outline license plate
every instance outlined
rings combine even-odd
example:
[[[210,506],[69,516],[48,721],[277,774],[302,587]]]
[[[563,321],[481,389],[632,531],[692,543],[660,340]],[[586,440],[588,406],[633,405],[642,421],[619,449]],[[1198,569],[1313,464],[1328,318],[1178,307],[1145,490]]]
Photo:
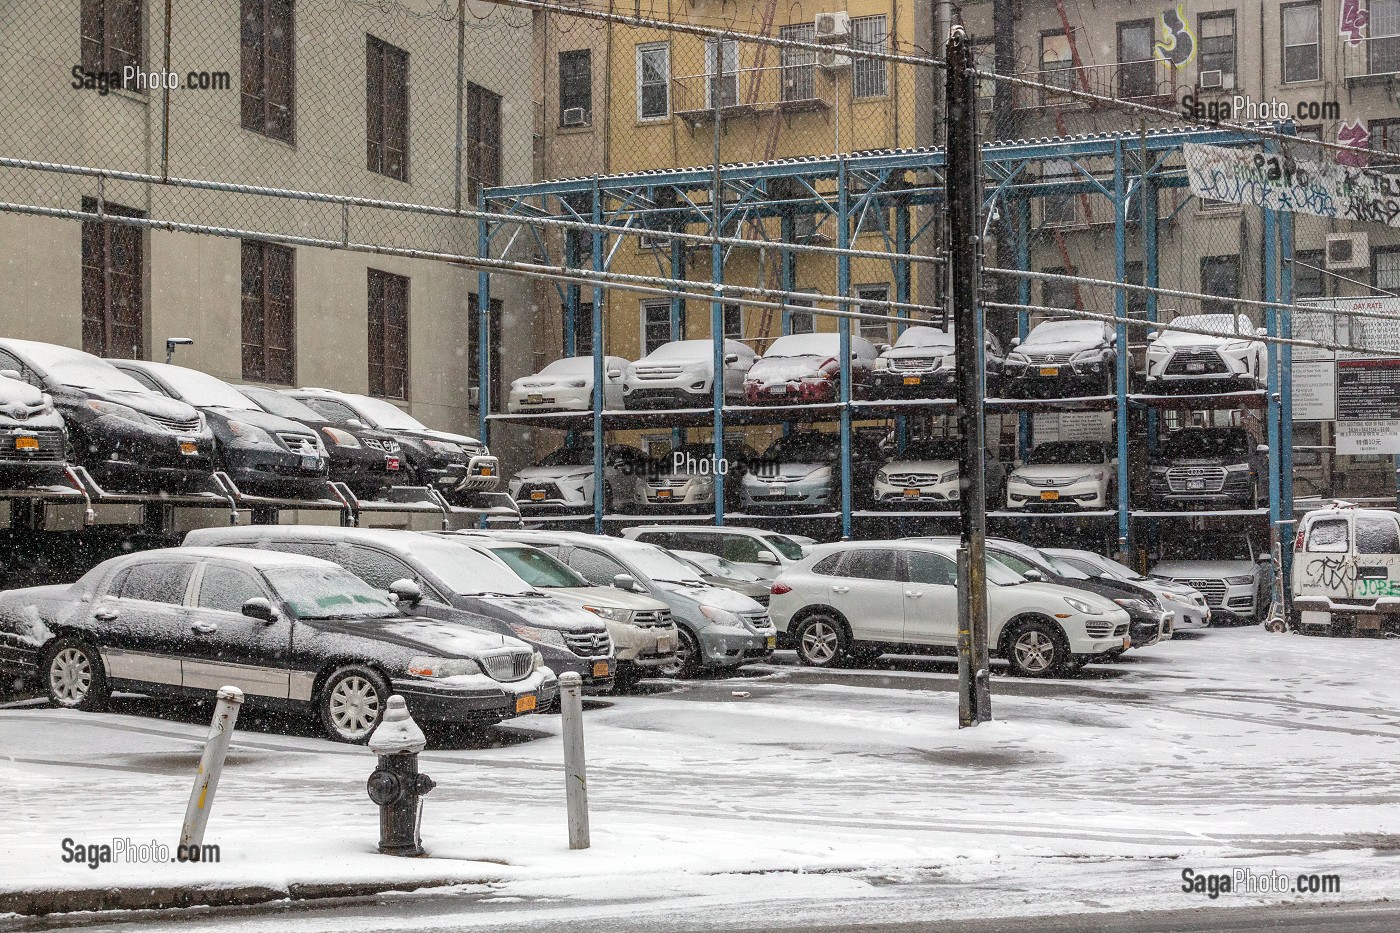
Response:
[[[391,472],[398,471],[400,468],[400,460],[396,457],[385,457],[385,470]]]
[[[785,396],[787,393],[787,386],[775,386],[769,387],[767,391],[770,395],[781,396]]]
[[[1205,364],[1200,362],[1191,362],[1186,365],[1186,370],[1189,372],[1205,372]]]
[[[1038,374],[1043,377],[1054,377],[1059,375],[1059,367],[1041,367]]]
[[[787,491],[785,485],[771,485],[768,490],[768,496],[785,496]]]
[[[535,695],[531,694],[518,697],[516,703],[515,710],[517,714],[531,712],[537,709],[537,699]]]
[[[1204,490],[1204,480],[1189,480],[1186,485],[1188,490]]]
[[[1057,491],[1042,491],[1039,498],[1043,501],[1055,501],[1059,499],[1060,495]]]
[[[537,394],[529,394],[526,399],[526,404],[542,404],[544,401],[544,396]]]
[[[906,498],[918,498],[920,495],[920,490],[907,488],[903,490],[903,496]]]
[[[903,379],[903,384],[907,386],[918,386],[921,382],[921,377],[917,376],[905,376]]]
[[[15,450],[22,450],[37,451],[39,448],[39,442],[36,437],[26,436],[20,436],[15,438]]]
[[[197,455],[198,451],[197,443],[192,442],[182,441],[178,444],[181,455],[192,456]]]
[[[532,490],[529,495],[530,501],[542,501],[546,499],[546,493],[541,490]]]
[[[494,468],[488,466],[480,467],[479,475],[483,477],[490,477],[494,476]]]
[[[1125,651],[1131,647],[1131,636],[1124,636],[1122,640],[1122,646]]]
[[[594,677],[603,678],[609,676],[609,663],[605,661],[600,661],[593,664],[592,672]]]
[[[303,470],[318,470],[321,464],[319,456],[301,456],[301,466]]]
[[[675,648],[675,643],[673,638],[669,635],[658,638],[656,650],[658,654],[665,654],[673,652]]]
[[[768,649],[772,649],[776,648],[776,636],[768,636],[766,640],[766,646]]]
[[[673,491],[669,489],[660,489],[656,494],[659,499],[668,499],[672,497]]]

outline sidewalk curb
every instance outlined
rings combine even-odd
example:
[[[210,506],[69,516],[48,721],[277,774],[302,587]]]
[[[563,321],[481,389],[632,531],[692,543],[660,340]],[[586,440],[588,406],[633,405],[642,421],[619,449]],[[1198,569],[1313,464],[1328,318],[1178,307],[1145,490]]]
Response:
[[[0,892],[0,914],[27,916],[82,912],[152,910],[195,907],[228,907],[249,906],[284,900],[297,901],[371,896],[391,892],[410,892],[426,888],[490,883],[490,879],[438,877],[384,881],[346,882],[293,882],[283,886],[255,885],[195,887],[83,888]]]

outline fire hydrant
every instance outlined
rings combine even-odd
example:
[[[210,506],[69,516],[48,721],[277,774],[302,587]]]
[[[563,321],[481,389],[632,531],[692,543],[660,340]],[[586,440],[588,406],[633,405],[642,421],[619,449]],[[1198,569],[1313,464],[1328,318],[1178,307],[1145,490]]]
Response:
[[[394,695],[389,697],[384,717],[369,739],[368,746],[378,757],[378,765],[366,781],[369,798],[380,807],[380,838],[378,848],[381,853],[402,856],[420,856],[424,854],[419,829],[420,799],[436,786],[432,779],[419,773],[417,757],[426,745],[424,734],[411,717],[402,696]]]

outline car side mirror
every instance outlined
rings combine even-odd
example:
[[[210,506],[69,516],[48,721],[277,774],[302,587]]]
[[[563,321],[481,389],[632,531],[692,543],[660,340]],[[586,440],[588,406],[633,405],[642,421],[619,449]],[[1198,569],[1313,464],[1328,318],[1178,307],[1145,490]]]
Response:
[[[364,429],[365,427],[364,423],[359,418],[350,418],[344,423],[349,427],[357,429]]]
[[[1269,553],[1261,553],[1256,558],[1256,562],[1261,563],[1269,563],[1273,560]]]
[[[774,566],[779,565],[780,561],[776,555],[769,551],[764,550],[758,552],[756,556],[756,563]]]
[[[0,376],[16,380],[22,380],[22,375],[18,371],[11,369],[0,370]]]
[[[1043,574],[1039,571],[1034,569],[1029,569],[1022,575],[1028,580],[1034,582],[1043,582],[1045,578]]]
[[[244,616],[260,620],[270,625],[278,621],[281,617],[279,612],[268,599],[261,597],[254,597],[247,600],[241,607],[241,611]]]
[[[423,599],[422,589],[416,581],[406,578],[393,581],[390,585],[389,590],[399,603],[410,607],[415,606]]]
[[[1256,446],[1256,452],[1258,453],[1265,454],[1269,453],[1270,449],[1267,444],[1260,444]]]
[[[629,591],[636,591],[638,587],[636,579],[631,574],[618,574],[613,577],[612,585],[616,588]]]
[[[1022,342],[1020,336],[1011,338],[1010,345],[1013,348],[1019,347]]]
[[[1146,337],[1149,341],[1153,341],[1157,339],[1160,335],[1160,331],[1156,330],[1152,330],[1147,333]]]
[[[619,369],[610,369],[606,372],[609,379],[617,379],[622,378],[622,371]]]
[[[739,362],[739,358],[738,354],[731,353],[724,356],[724,362],[727,364],[733,364]]]

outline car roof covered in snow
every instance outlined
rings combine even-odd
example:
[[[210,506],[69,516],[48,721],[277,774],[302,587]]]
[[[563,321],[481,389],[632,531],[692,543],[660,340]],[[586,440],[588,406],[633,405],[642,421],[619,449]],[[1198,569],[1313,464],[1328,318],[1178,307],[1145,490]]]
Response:
[[[183,546],[175,548],[165,548],[137,552],[117,558],[125,562],[138,562],[173,558],[188,559],[222,559],[245,564],[262,569],[278,567],[335,567],[332,562],[304,555],[245,547]]]
[[[838,354],[840,335],[836,332],[823,332],[821,333],[797,334],[782,336],[775,341],[762,356],[766,359],[803,356],[831,355]],[[873,343],[853,333],[850,337],[852,350],[867,355],[874,355],[876,351]]]

